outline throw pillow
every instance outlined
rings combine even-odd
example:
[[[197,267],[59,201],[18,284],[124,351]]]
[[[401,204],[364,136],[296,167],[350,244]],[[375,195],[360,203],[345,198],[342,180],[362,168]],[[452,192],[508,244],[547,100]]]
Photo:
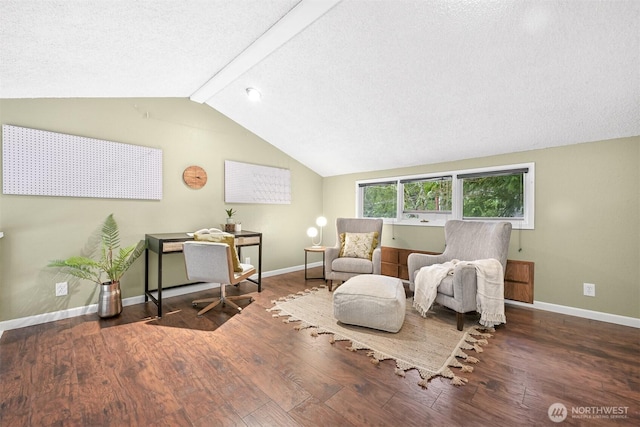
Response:
[[[226,233],[200,233],[196,232],[194,235],[194,240],[199,241],[206,241],[220,243],[226,243],[230,247],[231,251],[231,255],[234,272],[242,272],[243,270],[240,264],[239,260],[235,246],[235,239],[233,235]]]
[[[340,257],[362,258],[371,260],[373,251],[378,246],[378,232],[371,232],[367,233],[343,233],[340,235],[341,245]]]

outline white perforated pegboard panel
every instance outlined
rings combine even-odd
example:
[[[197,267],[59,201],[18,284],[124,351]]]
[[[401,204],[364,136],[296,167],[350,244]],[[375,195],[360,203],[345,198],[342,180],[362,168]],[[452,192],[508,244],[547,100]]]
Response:
[[[225,202],[230,203],[250,203],[273,204],[291,204],[291,184],[290,171],[286,169],[277,168],[230,161],[225,161]]]
[[[162,196],[162,150],[158,149],[45,131],[7,125],[3,125],[3,194],[58,196],[161,200]]]

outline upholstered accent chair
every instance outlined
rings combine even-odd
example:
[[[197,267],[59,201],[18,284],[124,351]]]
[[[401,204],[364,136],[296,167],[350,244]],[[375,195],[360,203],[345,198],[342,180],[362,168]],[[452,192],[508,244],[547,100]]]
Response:
[[[445,237],[445,251],[439,255],[432,255],[413,253],[408,256],[408,266],[410,283],[408,288],[415,290],[415,278],[418,271],[425,266],[442,263],[454,260],[467,261],[474,261],[492,258],[498,260],[502,265],[504,273],[506,266],[508,249],[512,227],[510,222],[488,222],[452,220],[446,222],[444,229]],[[462,331],[464,323],[464,314],[476,310],[477,281],[476,270],[474,266],[462,264],[457,264],[452,275],[446,276],[439,284],[435,302],[454,310],[457,314],[457,329]]]
[[[361,218],[336,218],[336,229],[337,235],[335,247],[328,247],[325,252],[325,279],[331,292],[334,280],[342,282],[352,277],[363,274],[381,274],[381,247],[383,223],[383,219]]]

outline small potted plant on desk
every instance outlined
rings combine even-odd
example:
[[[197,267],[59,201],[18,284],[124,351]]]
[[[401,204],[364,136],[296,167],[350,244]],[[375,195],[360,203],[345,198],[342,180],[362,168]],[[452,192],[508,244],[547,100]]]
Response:
[[[120,280],[124,274],[133,263],[144,251],[146,244],[142,239],[138,243],[124,248],[120,248],[119,229],[111,213],[103,223],[101,230],[101,258],[97,260],[83,256],[73,256],[65,260],[53,260],[48,267],[59,267],[63,272],[73,276],[92,281],[100,286],[97,315],[103,318],[118,316],[122,311],[122,303],[120,285]],[[109,281],[103,282],[103,274],[107,277]]]
[[[235,220],[233,217],[237,212],[232,208],[224,210],[226,211],[227,217],[225,227],[224,227],[226,232],[234,232],[236,231],[236,227]]]

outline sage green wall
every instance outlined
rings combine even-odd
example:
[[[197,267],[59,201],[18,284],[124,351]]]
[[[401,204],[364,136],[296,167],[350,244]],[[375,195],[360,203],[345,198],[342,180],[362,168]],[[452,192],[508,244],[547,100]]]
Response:
[[[535,262],[535,301],[543,302],[636,318],[640,317],[640,136],[622,139],[580,144],[557,148],[545,149],[439,164],[325,178],[323,191],[324,211],[330,222],[341,216],[353,216],[355,212],[355,180],[388,177],[531,162],[535,162],[535,230],[513,230],[508,258]],[[395,226],[385,225],[383,233],[383,244],[387,246],[438,251],[444,248],[443,227]],[[596,283],[596,297],[583,297],[583,282]],[[335,243],[335,226],[332,231],[327,230],[327,244]]]
[[[536,230],[513,231],[509,258],[535,261],[535,301],[640,318],[640,137],[598,142],[424,166],[323,178],[209,107],[183,99],[25,99],[0,101],[0,123],[159,148],[163,150],[163,199],[159,201],[0,195],[0,230],[6,234],[0,241],[0,321],[87,305],[96,301],[95,286],[71,281],[69,297],[54,297],[54,282],[64,280],[45,267],[49,260],[77,254],[109,213],[114,213],[121,229],[121,241],[127,244],[143,237],[145,233],[169,232],[215,226],[223,221],[225,208],[234,207],[245,228],[264,232],[264,272],[301,265],[303,260],[302,248],[310,243],[304,232],[322,212],[330,221],[325,229],[323,244],[335,243],[335,217],[355,215],[355,180],[528,162],[536,162]],[[292,205],[228,205],[224,203],[224,160],[234,160],[290,169],[292,177]],[[430,250],[443,250],[443,235],[441,227],[384,226],[383,245]],[[210,180],[202,190],[191,190],[181,182],[182,169],[194,163],[206,168]],[[142,295],[144,262],[140,258],[123,279],[123,297]],[[169,256],[165,281],[180,284],[184,279],[181,256]],[[582,296],[582,282],[596,283],[596,298]],[[255,260],[255,252],[246,251]]]
[[[262,231],[264,235],[263,272],[301,265],[304,260],[303,247],[310,243],[305,231],[322,211],[322,178],[318,175],[210,107],[182,99],[72,99],[0,100],[0,123],[163,149],[163,198],[159,201],[9,195],[0,195],[0,229],[5,235],[0,241],[0,321],[8,320],[91,304],[97,300],[96,288],[88,283],[70,282],[69,297],[54,297],[54,282],[68,279],[56,275],[46,265],[50,260],[78,254],[109,213],[113,213],[120,227],[122,243],[127,245],[144,238],[145,233],[192,231],[200,228],[218,226],[225,218],[224,208],[234,207],[244,229]],[[292,203],[288,205],[224,204],[224,160],[232,160],[289,169],[292,183]],[[140,296],[143,291],[144,259],[140,258],[122,280],[123,297]],[[203,166],[208,173],[208,183],[202,190],[193,190],[184,185],[181,178],[184,168],[193,164]],[[168,256],[165,280],[170,284],[186,281],[181,254]],[[257,257],[256,250],[247,248],[243,256]]]

